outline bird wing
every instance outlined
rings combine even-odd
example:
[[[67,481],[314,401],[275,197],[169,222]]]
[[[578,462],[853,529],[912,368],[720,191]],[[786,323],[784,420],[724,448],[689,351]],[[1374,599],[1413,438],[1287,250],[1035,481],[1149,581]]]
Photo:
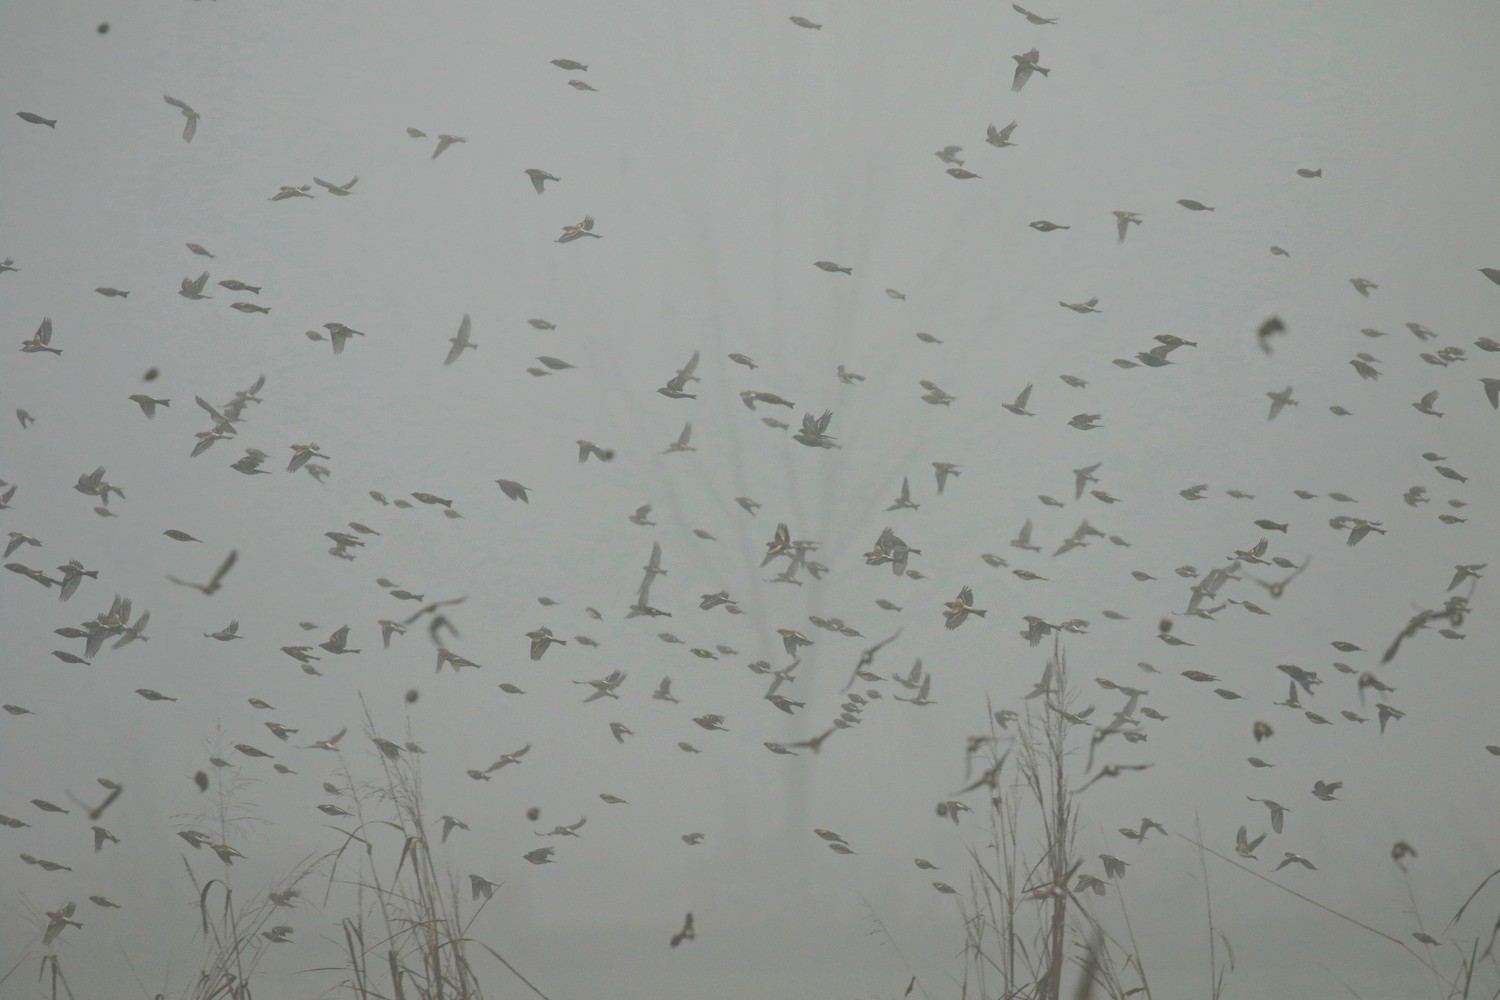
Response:
[[[237,559],[237,550],[232,550],[217,570],[211,580],[209,586],[214,587],[218,586],[222,580],[235,563]]]
[[[195,402],[208,413],[218,422],[222,423],[227,422],[226,418],[213,406],[200,396],[195,396]]]
[[[690,359],[682,368],[678,370],[678,377],[688,377],[693,375],[699,362],[700,352],[695,350]]]
[[[164,95],[164,101],[169,104],[182,110],[184,114],[192,115],[196,114],[191,107],[184,102],[170,96]]]
[[[594,224],[594,218],[591,216],[585,216],[580,224],[579,228],[584,231],[592,231]]]

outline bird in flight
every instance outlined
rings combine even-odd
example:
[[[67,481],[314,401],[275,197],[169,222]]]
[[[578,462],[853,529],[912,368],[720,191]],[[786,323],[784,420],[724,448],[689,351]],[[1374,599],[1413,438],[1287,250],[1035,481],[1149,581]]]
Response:
[[[213,297],[202,294],[209,277],[208,272],[203,272],[196,278],[183,278],[178,294],[190,300],[199,300]]]
[[[544,170],[536,168],[529,168],[524,171],[528,176],[537,194],[540,195],[544,193],[544,182],[548,181],[559,182],[561,179]]]
[[[1003,148],[1018,145],[1010,141],[1010,137],[1019,124],[1014,120],[1004,128],[998,129],[992,124],[988,125],[986,142],[998,148]]]
[[[591,215],[587,215],[577,225],[564,225],[562,235],[554,242],[561,243],[568,243],[585,237],[602,238],[599,234],[593,232],[594,219]]]
[[[1130,224],[1140,225],[1142,220],[1138,213],[1127,211],[1116,211],[1112,212],[1117,221],[1118,243],[1124,243]]]
[[[430,158],[435,160],[438,156],[453,144],[467,142],[467,138],[463,137],[444,134],[439,134],[436,147]]]
[[[1288,387],[1280,392],[1267,392],[1266,395],[1271,399],[1268,420],[1274,420],[1279,413],[1288,405],[1299,405],[1297,401],[1292,398],[1292,386]]]
[[[1017,64],[1013,79],[1012,92],[1019,92],[1035,72],[1039,72],[1044,76],[1050,75],[1050,69],[1043,67],[1039,64],[1039,49],[1033,48],[1027,52],[1011,56]]]
[[[173,97],[164,95],[164,101],[170,105],[179,109],[182,115],[186,119],[182,136],[185,142],[190,143],[195,135],[200,116],[194,109],[184,102]]]
[[[224,578],[237,561],[237,550],[232,550],[216,571],[208,584],[200,584],[187,581],[168,575],[168,580],[176,584],[198,590],[206,596],[211,596],[220,590]]]
[[[31,338],[22,342],[21,351],[27,353],[53,353],[60,356],[63,351],[50,346],[53,332],[52,320],[45,317],[36,332]]]
[[[477,349],[477,345],[470,340],[471,330],[471,320],[469,314],[464,314],[457,334],[450,339],[451,347],[444,362],[445,365],[451,365],[460,357],[465,349]]]
[[[331,194],[342,197],[350,194],[353,187],[359,179],[357,175],[349,181],[342,185],[336,185],[315,176],[313,179],[314,183],[325,189]]]

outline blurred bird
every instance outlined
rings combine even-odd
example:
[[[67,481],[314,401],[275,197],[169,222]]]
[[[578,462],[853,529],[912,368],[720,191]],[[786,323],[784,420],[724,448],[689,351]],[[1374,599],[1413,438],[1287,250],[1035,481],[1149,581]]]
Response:
[[[992,124],[988,125],[986,142],[998,148],[1003,148],[1018,145],[1010,141],[1010,137],[1019,124],[1014,120],[1002,129],[998,129]]]
[[[327,190],[330,194],[341,197],[349,195],[351,190],[358,180],[358,176],[353,177],[350,181],[342,185],[333,184],[315,176],[313,179],[314,183]]]
[[[21,351],[27,353],[52,353],[60,356],[63,351],[50,346],[53,332],[52,321],[45,317],[33,336],[21,343]],[[23,419],[22,424],[25,428],[25,420]],[[22,411],[17,411],[19,415]]]
[[[464,314],[457,334],[449,340],[452,345],[444,361],[444,365],[450,365],[460,357],[465,349],[477,349],[477,345],[471,341],[471,322],[469,314]]]
[[[1039,72],[1044,76],[1050,75],[1050,70],[1039,65],[1039,50],[1034,48],[1025,53],[1011,57],[1018,64],[1013,77],[1012,92],[1019,92],[1035,72]]]
[[[430,158],[434,160],[443,152],[451,146],[457,143],[463,143],[467,142],[467,138],[445,134],[438,135],[438,142]]]
[[[1046,18],[1032,12],[1024,8],[1017,4],[1013,3],[1012,9],[1026,18],[1032,25],[1052,25],[1058,22],[1058,18]]]
[[[544,193],[544,182],[549,181],[558,182],[560,179],[554,176],[547,171],[536,168],[529,168],[524,171],[530,179],[533,186],[537,194],[540,195]]]
[[[571,242],[586,236],[597,238],[602,238],[599,234],[592,232],[594,225],[594,218],[590,216],[585,216],[580,223],[573,225],[564,225],[562,235],[554,242],[563,243]]]

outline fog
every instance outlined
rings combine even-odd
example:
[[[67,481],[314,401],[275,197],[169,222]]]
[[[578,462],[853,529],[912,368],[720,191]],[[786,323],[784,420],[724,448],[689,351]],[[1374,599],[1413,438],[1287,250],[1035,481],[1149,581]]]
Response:
[[[1074,4],[766,5],[194,2],[101,5],[13,1],[0,10],[0,322],[13,343],[0,358],[0,535],[9,546],[0,599],[0,997],[395,996],[386,951],[418,971],[423,917],[442,920],[452,996],[653,997],[1215,996],[1300,998],[1495,995],[1497,889],[1498,847],[1500,642],[1485,565],[1495,561],[1500,412],[1500,212],[1492,4]],[[1066,844],[1027,766],[1071,792]],[[1009,918],[1026,959],[1006,959],[997,926]],[[438,996],[433,981],[405,972],[404,996]],[[564,642],[530,655],[539,629]]]

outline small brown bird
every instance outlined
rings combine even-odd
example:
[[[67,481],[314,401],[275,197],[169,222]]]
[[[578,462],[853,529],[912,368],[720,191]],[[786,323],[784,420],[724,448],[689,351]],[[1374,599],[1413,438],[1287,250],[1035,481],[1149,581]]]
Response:
[[[529,168],[524,171],[530,179],[536,193],[540,195],[544,193],[544,182],[548,181],[559,182],[561,179],[544,170],[536,168]]]
[[[998,129],[992,124],[988,125],[986,142],[998,148],[1003,148],[1018,145],[1010,141],[1010,136],[1018,126],[1018,122],[1014,120],[1003,128]]]
[[[1039,65],[1039,49],[1033,48],[1026,53],[1011,56],[1017,64],[1013,79],[1012,92],[1019,92],[1035,72],[1039,72],[1044,76],[1050,75],[1050,70]]]
[[[1045,25],[1052,25],[1058,22],[1058,18],[1049,18],[1043,17],[1022,7],[1018,4],[1012,3],[1012,9],[1026,18],[1031,24],[1040,26]]]

